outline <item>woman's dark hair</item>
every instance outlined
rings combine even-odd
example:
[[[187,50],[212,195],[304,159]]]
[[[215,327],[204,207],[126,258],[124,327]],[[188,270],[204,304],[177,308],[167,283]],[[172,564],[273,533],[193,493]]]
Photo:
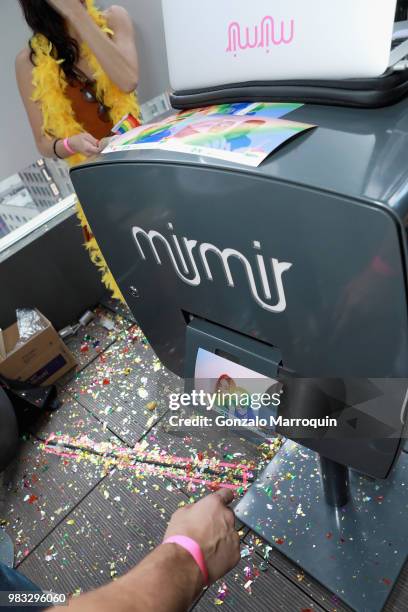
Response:
[[[64,18],[45,0],[19,0],[21,6],[27,23],[35,34],[42,34],[52,43],[53,49],[53,56],[57,59],[64,60],[61,66],[67,77],[75,77],[75,72],[74,68],[79,58],[80,51],[78,43],[69,35]],[[31,53],[31,61],[35,65],[35,56],[30,43]]]

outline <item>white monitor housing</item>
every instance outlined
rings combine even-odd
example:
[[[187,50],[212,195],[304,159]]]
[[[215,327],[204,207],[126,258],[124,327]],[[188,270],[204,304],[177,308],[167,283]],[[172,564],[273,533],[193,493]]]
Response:
[[[258,0],[251,2],[244,0],[207,0],[199,3],[188,0],[162,0],[171,84],[174,90],[199,89],[234,83],[303,79],[342,79],[380,77],[390,65],[390,53],[397,0]],[[392,64],[400,60],[402,55],[394,50]]]

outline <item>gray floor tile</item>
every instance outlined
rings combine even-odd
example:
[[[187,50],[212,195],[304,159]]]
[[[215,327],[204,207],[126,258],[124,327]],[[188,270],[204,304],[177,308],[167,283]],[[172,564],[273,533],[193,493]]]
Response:
[[[74,355],[78,363],[76,371],[79,372],[95,359],[123,333],[129,326],[129,321],[120,315],[117,315],[102,307],[99,307],[94,310],[95,318],[85,328],[80,328],[76,335],[68,338],[66,342],[68,347]],[[75,370],[61,382],[60,380],[60,385],[69,380],[74,376]]]
[[[122,472],[117,471],[106,478],[101,485],[94,489],[75,509],[24,562],[20,569],[26,576],[40,584],[41,588],[47,588],[66,593],[85,591],[105,583],[130,569],[161,541],[171,515],[180,505],[186,503],[185,495],[163,479],[149,476],[145,478],[136,478],[126,470]]]
[[[68,392],[99,419],[106,423],[118,436],[132,446],[152,427],[168,408],[168,389],[175,384],[175,377],[162,366],[149,346],[138,332],[138,328],[132,328],[119,340],[107,349],[103,354],[66,386]]]
[[[129,309],[126,304],[121,303],[120,301],[109,296],[101,301],[101,305],[115,313],[120,315],[127,319],[132,323],[137,323],[132,313]]]
[[[197,429],[186,431],[179,431],[169,427],[167,414],[160,421],[144,438],[148,449],[154,451],[158,454],[174,455],[189,458],[195,458],[200,457],[214,459],[220,462],[226,462],[238,465],[245,465],[253,478],[255,477],[258,467],[263,464],[262,455],[258,446],[245,438],[238,432],[227,430]],[[193,483],[180,483],[182,488],[195,499],[199,498],[208,493],[208,487]],[[238,469],[237,473],[243,476],[243,471]]]
[[[43,452],[38,441],[31,439],[21,443],[19,455],[5,471],[4,478],[6,491],[1,520],[15,544],[16,555],[15,559],[17,564],[48,534],[89,491],[95,485],[103,478],[105,471],[101,464],[64,459]]]
[[[289,581],[276,570],[264,562],[261,557],[255,554],[241,560],[240,564],[225,577],[208,590],[194,608],[195,612],[219,609],[236,612],[244,611],[249,612],[321,612],[325,610],[309,597],[294,584]]]
[[[76,401],[69,393],[59,393],[59,399],[61,404],[59,409],[51,413],[44,413],[30,429],[31,433],[42,440],[46,440],[51,434],[72,436],[79,437],[86,436],[91,440],[96,442],[105,441],[110,439],[117,444],[122,444],[116,436],[83,406]]]
[[[406,612],[408,609],[408,562],[407,562],[401,573],[399,579],[391,592],[390,597],[384,609],[384,612]]]

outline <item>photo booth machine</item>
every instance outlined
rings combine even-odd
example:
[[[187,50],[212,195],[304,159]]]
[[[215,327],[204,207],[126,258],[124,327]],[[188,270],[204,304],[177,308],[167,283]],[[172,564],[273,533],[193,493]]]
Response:
[[[407,558],[408,455],[404,450],[408,378],[407,255],[406,225],[408,218],[408,101],[403,99],[394,104],[366,110],[346,106],[306,104],[286,118],[318,125],[318,129],[292,140],[255,169],[215,159],[159,150],[136,150],[106,154],[71,170],[74,186],[99,245],[127,303],[163,365],[181,377],[192,380],[200,347],[283,383],[280,414],[285,417],[336,416],[339,425],[333,430],[321,428],[316,432],[279,428],[288,440],[235,509],[238,518],[359,612],[381,611]]]

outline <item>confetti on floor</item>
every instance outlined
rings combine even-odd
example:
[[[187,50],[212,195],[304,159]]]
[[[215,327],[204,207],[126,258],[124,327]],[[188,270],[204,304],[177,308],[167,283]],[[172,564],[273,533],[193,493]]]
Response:
[[[133,470],[138,476],[159,475],[165,478],[183,481],[192,484],[199,484],[213,491],[224,488],[234,491],[238,494],[243,494],[253,480],[253,473],[250,465],[217,460],[216,458],[206,458],[202,452],[190,457],[181,457],[169,454],[160,450],[147,451],[142,443],[134,449],[119,447],[109,442],[94,443],[88,436],[73,437],[66,435],[51,434],[40,448],[45,452],[76,463],[83,462],[99,463],[107,473],[114,468],[122,470]]]
[[[76,595],[121,576],[160,542],[171,514],[178,508],[193,502],[209,492],[203,467],[218,470],[223,463],[241,467],[241,471],[256,476],[279,451],[282,442],[279,437],[262,443],[244,437],[241,433],[215,431],[177,432],[166,425],[167,397],[169,391],[181,390],[182,382],[162,366],[127,310],[107,301],[103,307],[96,309],[94,321],[68,341],[80,363],[79,369],[58,383],[63,407],[55,413],[42,416],[31,436],[22,440],[20,455],[5,474],[5,488],[0,496],[0,524],[12,537],[16,546],[16,561],[23,573],[46,588]],[[340,601],[280,553],[278,542],[273,548],[237,522],[242,544],[241,561],[235,569],[205,592],[194,608],[199,612],[221,608],[235,612],[349,612]],[[79,457],[64,457],[45,452],[45,442],[52,433],[58,438],[66,434],[73,445],[93,444],[93,450],[124,450],[119,463],[117,458],[79,451]],[[162,463],[173,461],[172,468],[161,466],[162,472],[130,469],[135,448],[140,454],[139,459]],[[182,471],[194,470],[201,482],[177,479],[174,473],[174,456],[183,459]],[[400,589],[400,605],[395,610],[408,609],[408,594]],[[238,494],[242,493],[241,482],[236,482]],[[277,491],[271,489],[270,504]],[[288,473],[285,478],[295,478],[296,474]]]

